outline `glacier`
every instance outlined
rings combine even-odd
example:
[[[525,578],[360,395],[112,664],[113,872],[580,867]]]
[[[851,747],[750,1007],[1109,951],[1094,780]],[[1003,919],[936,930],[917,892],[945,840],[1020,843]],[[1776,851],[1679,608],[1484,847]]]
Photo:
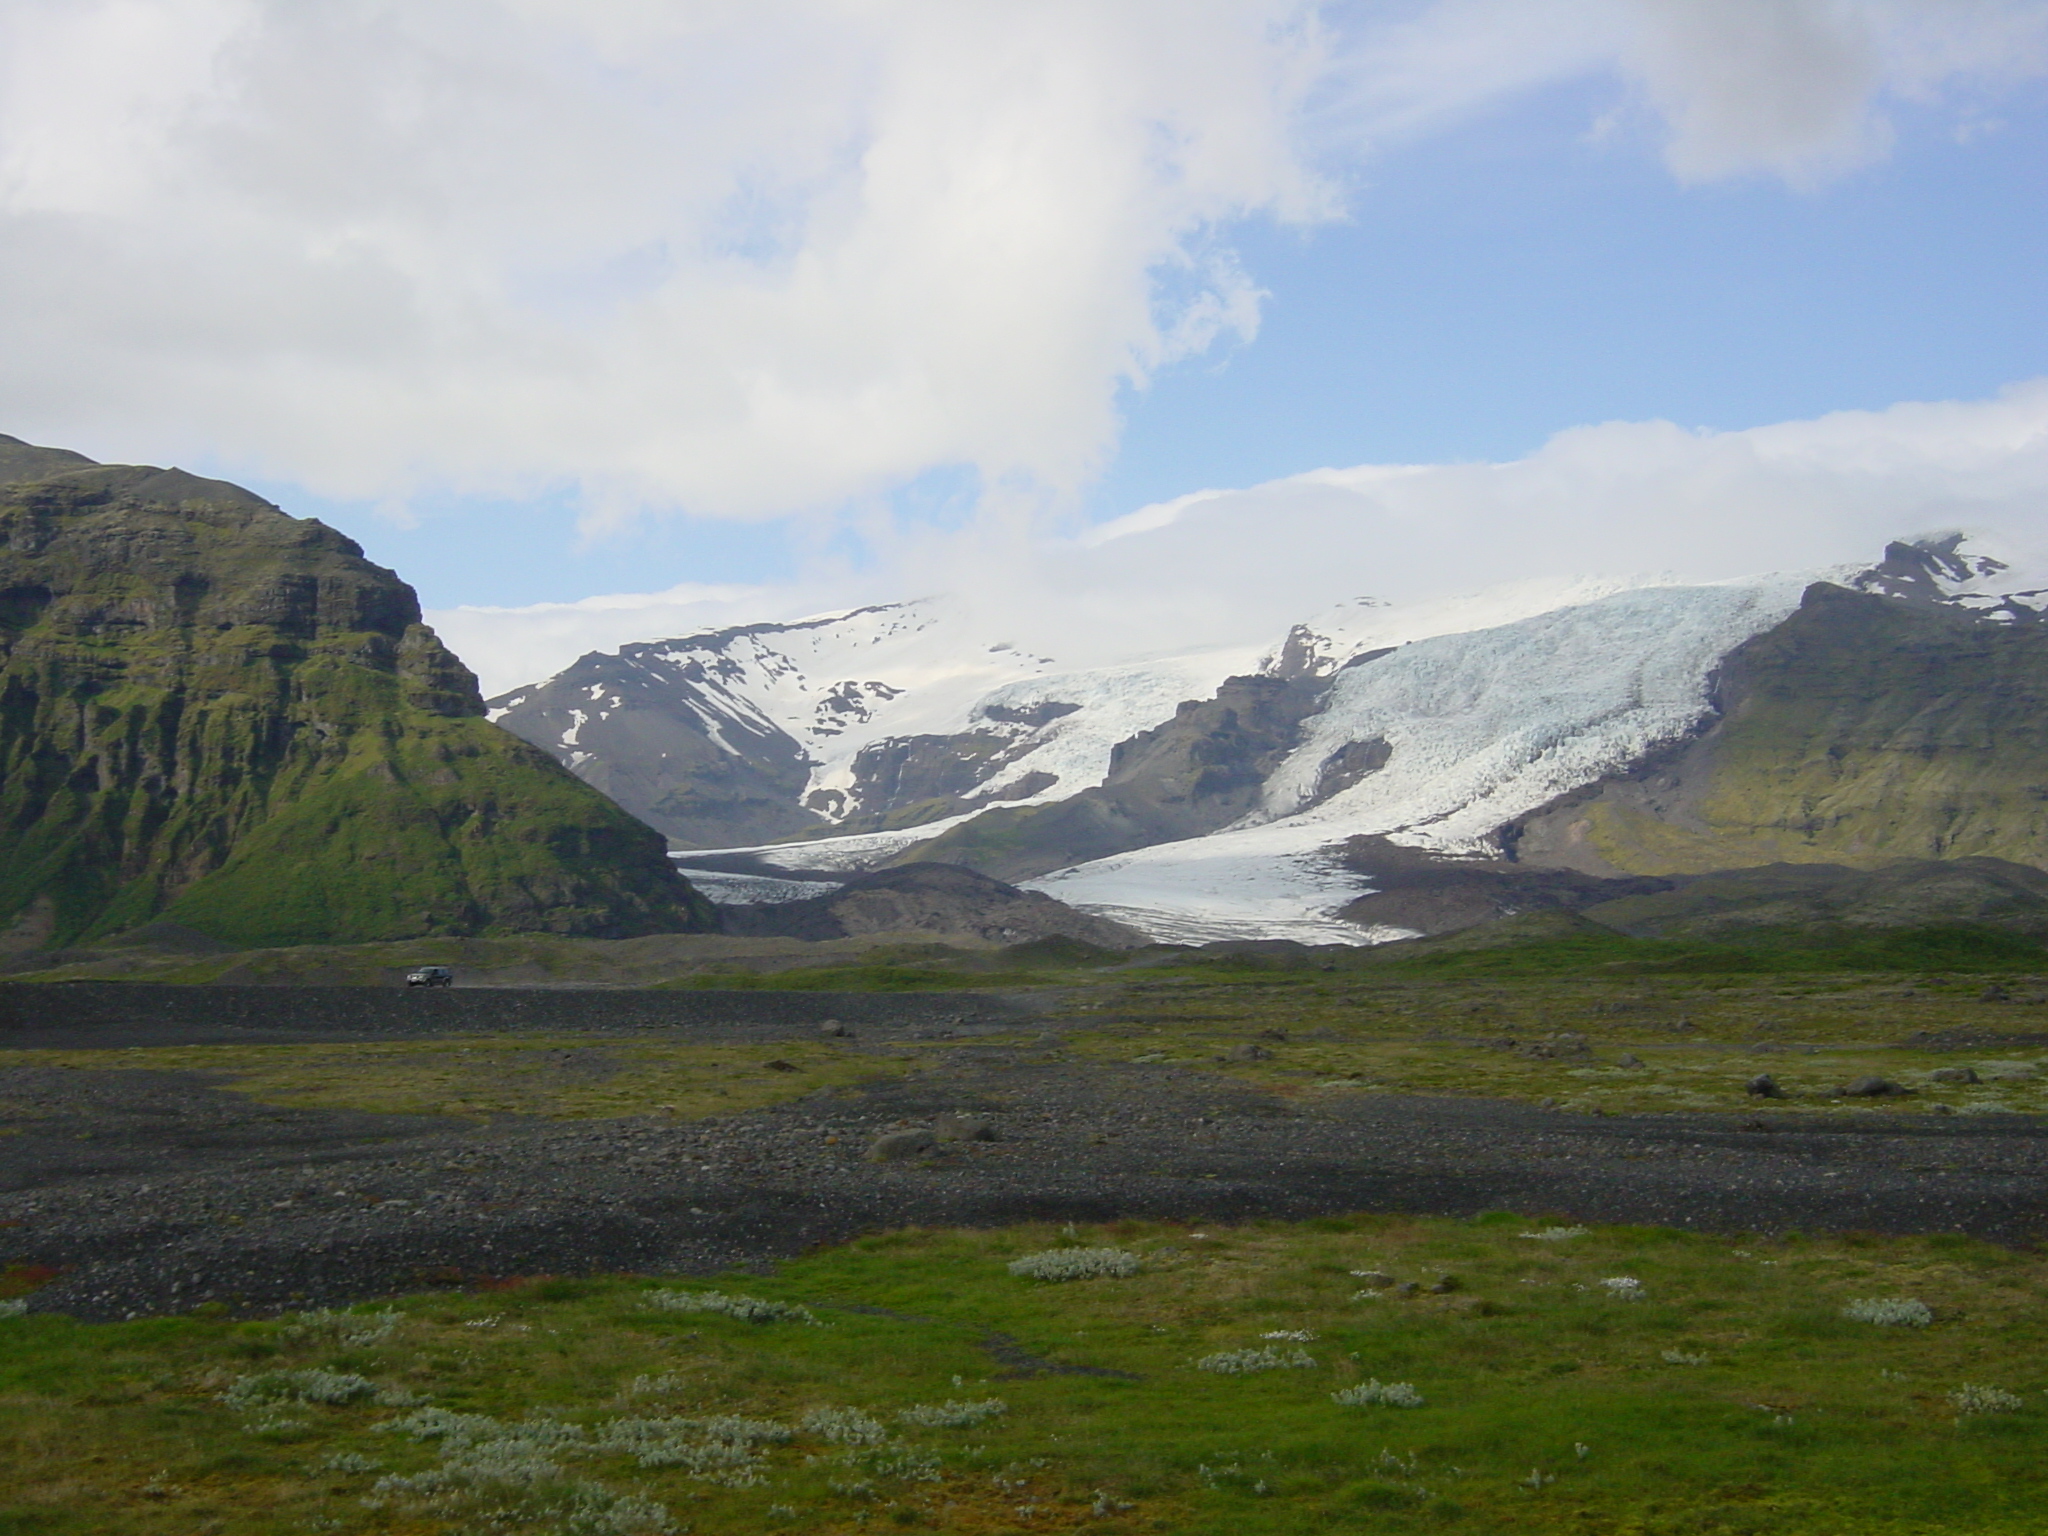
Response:
[[[737,756],[769,730],[796,746],[807,797],[851,800],[862,752],[925,735],[942,756],[957,737],[990,749],[971,795],[903,804],[932,818],[888,831],[818,832],[735,848],[692,850],[678,860],[745,853],[756,871],[822,883],[900,858],[992,808],[1047,806],[1106,783],[1117,747],[1174,720],[1183,702],[1216,699],[1224,681],[1251,673],[1308,692],[1307,715],[1258,767],[1253,807],[1223,829],[1074,864],[1020,883],[1170,942],[1282,938],[1367,944],[1402,935],[1363,928],[1338,914],[1373,885],[1343,855],[1350,839],[1372,836],[1451,857],[1492,853],[1502,826],[1697,731],[1712,715],[1712,673],[1725,655],[1789,617],[1814,581],[2032,622],[2047,604],[2048,572],[2038,558],[1985,550],[1949,533],[1891,545],[1880,564],[1773,573],[1702,584],[1663,576],[1535,579],[1396,605],[1360,596],[1304,619],[1267,644],[1150,657],[1080,669],[1006,643],[964,602],[940,597],[624,648],[619,657],[689,678],[705,733]],[[616,696],[595,685],[553,715],[557,755],[576,764]],[[778,888],[725,876],[734,900]],[[1198,777],[1203,758],[1163,772]]]
[[[1268,779],[1262,807],[1233,828],[1059,870],[1025,885],[1165,939],[1200,932],[1212,938],[1298,938],[1305,942],[1369,943],[1397,935],[1358,928],[1336,917],[1337,909],[1373,889],[1369,877],[1346,869],[1328,851],[1351,837],[1376,834],[1445,854],[1480,854],[1498,826],[1694,730],[1710,711],[1709,676],[1723,655],[1793,612],[1813,572],[1707,585],[1636,588],[1485,629],[1421,639],[1335,676],[1323,712],[1306,722],[1302,742]],[[1392,748],[1384,767],[1322,803],[1310,803],[1317,770],[1343,745],[1375,739]]]

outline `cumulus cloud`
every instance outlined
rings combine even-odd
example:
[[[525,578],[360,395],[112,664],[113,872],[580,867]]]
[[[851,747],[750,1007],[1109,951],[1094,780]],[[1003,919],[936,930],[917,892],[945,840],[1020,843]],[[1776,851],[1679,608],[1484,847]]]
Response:
[[[1337,215],[1348,170],[1389,145],[1560,78],[1619,71],[1669,126],[1670,165],[1688,179],[1758,170],[1808,178],[1881,148],[1884,100],[2040,66],[2043,12],[2036,0],[1436,0],[1398,4],[1259,0],[349,0],[0,0],[0,409],[9,430],[116,458],[198,459],[340,498],[576,491],[599,522],[647,506],[750,519],[839,504],[943,466],[971,466],[988,485],[1057,495],[1084,482],[1115,444],[1118,391],[1258,325],[1261,293],[1228,247],[1232,223],[1256,214],[1304,224]]]
[[[1317,75],[1318,32],[1297,0],[900,0],[658,4],[648,0],[336,0],[14,0],[0,35],[0,400],[50,435],[203,446],[331,495],[372,497],[435,482],[506,493],[571,479],[615,503],[664,502],[715,515],[762,516],[830,502],[951,462],[1067,488],[1082,481],[1112,440],[1117,387],[1258,322],[1252,282],[1203,231],[1253,211],[1313,219],[1331,205],[1291,138],[1295,100]]]
[[[1273,644],[1295,623],[1348,599],[1416,602],[1536,579],[1705,580],[1875,562],[1890,539],[1956,530],[1974,531],[2031,583],[2048,586],[2048,379],[1982,401],[1913,403],[1721,433],[1689,431],[1666,422],[1617,422],[1564,431],[1525,458],[1505,463],[1370,466],[1319,470],[1247,489],[1208,491],[1137,512],[1078,538],[1050,539],[998,523],[906,539],[875,572],[722,596],[716,605],[681,608],[670,595],[518,610],[453,609],[432,618],[497,690],[544,677],[586,650],[674,636],[745,619],[786,618],[852,603],[951,593],[992,641],[1008,640],[1077,667],[1197,650]]]

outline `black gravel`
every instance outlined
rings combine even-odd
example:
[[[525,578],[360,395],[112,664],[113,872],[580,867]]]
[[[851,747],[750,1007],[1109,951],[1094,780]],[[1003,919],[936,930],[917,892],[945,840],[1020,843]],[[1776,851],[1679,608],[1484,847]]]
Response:
[[[0,1259],[61,1270],[31,1305],[97,1320],[179,1310],[214,1300],[251,1311],[517,1275],[628,1271],[701,1272],[761,1265],[878,1227],[1146,1217],[1217,1221],[1375,1210],[1464,1215],[1494,1208],[1577,1221],[1664,1224],[1716,1230],[1958,1231],[2016,1244],[2048,1236],[2048,1127],[2029,1117],[1940,1118],[1865,1112],[1824,1121],[1764,1115],[1593,1117],[1473,1100],[1338,1094],[1303,1105],[1171,1066],[1082,1064],[1063,1059],[1050,1039],[1022,1049],[975,1042],[1003,1013],[997,1001],[861,998],[861,1048],[950,1033],[957,1041],[938,1071],[716,1120],[470,1121],[258,1106],[200,1074],[0,1066]],[[820,1019],[855,1014],[843,998],[771,993],[779,1015],[707,1017],[680,1031],[692,1038],[814,1038]],[[863,1156],[876,1134],[950,1111],[990,1116],[998,1141],[949,1143],[922,1161],[876,1164]],[[295,1038],[369,1038],[362,1028],[313,1027],[290,989],[236,989],[263,994]],[[586,1030],[647,994],[573,993]],[[0,1040],[47,1042],[48,1029],[0,1031]],[[93,1025],[93,1044],[131,1043],[119,1029]],[[152,1044],[177,1030],[161,1016],[144,1021]]]

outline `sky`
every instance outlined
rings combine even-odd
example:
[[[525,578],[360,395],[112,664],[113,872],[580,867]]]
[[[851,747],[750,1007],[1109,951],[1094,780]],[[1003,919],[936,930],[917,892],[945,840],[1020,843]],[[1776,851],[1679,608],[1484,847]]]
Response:
[[[408,578],[486,682],[510,687],[590,646],[949,588],[1087,658],[1245,639],[1352,594],[1403,595],[1518,576],[1665,570],[1698,579],[1869,556],[1886,537],[1955,524],[2028,545],[2048,513],[2048,0],[410,0],[0,0],[0,431],[118,461],[171,462],[236,480],[343,529]]]

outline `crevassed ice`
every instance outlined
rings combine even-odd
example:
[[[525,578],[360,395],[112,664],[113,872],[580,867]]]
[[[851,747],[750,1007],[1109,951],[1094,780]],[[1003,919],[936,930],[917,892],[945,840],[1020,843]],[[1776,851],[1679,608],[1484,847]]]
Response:
[[[1469,851],[1501,822],[1639,758],[1646,750],[1689,732],[1708,713],[1708,674],[1728,651],[1791,614],[1810,578],[1803,575],[1707,586],[1638,589],[1484,630],[1420,641],[1335,678],[1324,711],[1307,723],[1302,742],[1269,778],[1257,821],[1298,815],[1348,834],[1410,832],[1414,841],[1450,851]],[[1322,767],[1343,745],[1384,739],[1392,750],[1385,767],[1320,806],[1308,806]]]
[[[1447,852],[1473,852],[1498,825],[1628,763],[1697,726],[1708,710],[1707,677],[1724,654],[1792,613],[1812,575],[1799,574],[1704,586],[1635,589],[1494,628],[1421,640],[1337,677],[1323,713],[1305,724],[1303,743],[1270,776],[1263,806],[1241,825],[1206,837],[1159,845],[1056,872],[1027,885],[1165,939],[1287,937],[1309,942],[1374,942],[1394,934],[1368,934],[1335,918],[1337,908],[1372,889],[1368,878],[1345,869],[1325,850],[1351,835],[1378,834]],[[1309,803],[1324,762],[1346,744],[1383,738],[1392,750],[1385,767],[1319,805]]]

